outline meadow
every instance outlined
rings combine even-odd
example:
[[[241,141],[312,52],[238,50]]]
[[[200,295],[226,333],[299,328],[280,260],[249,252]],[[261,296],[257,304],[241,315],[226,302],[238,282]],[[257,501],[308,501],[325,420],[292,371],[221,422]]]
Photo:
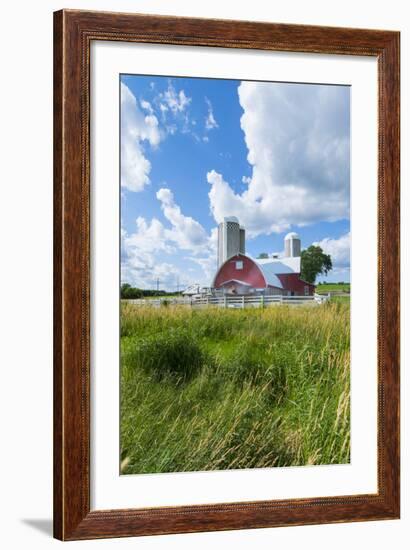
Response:
[[[350,332],[349,303],[330,302],[319,306],[276,306],[263,309],[234,310],[210,308],[199,310],[184,306],[144,307],[123,303],[121,308],[121,470],[123,474],[170,472],[348,463],[350,456]]]
[[[316,286],[316,292],[320,294],[325,294],[329,292],[337,292],[350,293],[350,283],[323,283]]]

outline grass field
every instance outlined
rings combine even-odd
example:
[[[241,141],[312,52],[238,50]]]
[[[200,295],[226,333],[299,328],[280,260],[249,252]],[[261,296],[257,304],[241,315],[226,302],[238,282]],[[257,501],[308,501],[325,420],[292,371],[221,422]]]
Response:
[[[340,292],[349,293],[350,291],[350,283],[345,283],[341,284],[339,283],[328,283],[326,284],[321,284],[316,286],[316,292],[322,294],[330,292]]]
[[[175,293],[175,294],[162,295],[152,296],[144,296],[143,299],[150,300],[156,300],[161,299],[163,300],[175,298],[180,298],[181,296],[181,294],[179,294]]]
[[[158,308],[121,305],[121,471],[126,474],[247,468],[280,466],[347,463],[350,455],[349,380],[349,305],[344,303],[329,303],[318,307],[279,306],[262,309],[229,310],[221,309],[192,310],[181,305]]]
[[[336,302],[350,304],[350,295],[344,295],[340,296],[336,295],[330,298],[331,302],[335,303]]]

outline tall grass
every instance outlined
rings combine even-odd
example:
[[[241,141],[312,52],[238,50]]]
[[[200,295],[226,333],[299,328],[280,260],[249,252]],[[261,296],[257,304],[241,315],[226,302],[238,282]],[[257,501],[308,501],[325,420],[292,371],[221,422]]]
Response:
[[[231,310],[215,309],[192,310],[184,306],[170,306],[166,308],[137,307],[124,303],[121,314],[121,450],[124,473],[144,473],[343,463],[349,462],[350,453],[349,382],[349,305],[341,303],[331,303],[317,307],[291,307],[281,306],[262,309]]]

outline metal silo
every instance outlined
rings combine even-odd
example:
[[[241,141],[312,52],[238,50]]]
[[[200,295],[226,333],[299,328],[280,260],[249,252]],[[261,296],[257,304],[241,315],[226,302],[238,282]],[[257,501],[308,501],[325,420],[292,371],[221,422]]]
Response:
[[[284,241],[285,247],[285,257],[301,257],[301,241],[298,234],[294,232],[286,234]]]
[[[239,231],[240,241],[239,253],[244,254],[246,253],[245,250],[245,228],[242,226],[241,225]]]
[[[229,258],[236,255],[240,252],[240,228],[238,219],[235,217],[225,217],[223,221],[218,226],[218,267],[222,265]]]

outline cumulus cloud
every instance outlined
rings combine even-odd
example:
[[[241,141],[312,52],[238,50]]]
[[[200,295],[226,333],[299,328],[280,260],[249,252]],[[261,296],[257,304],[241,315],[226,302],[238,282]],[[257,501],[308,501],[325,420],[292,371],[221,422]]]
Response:
[[[346,268],[350,266],[350,251],[351,237],[350,232],[337,239],[329,238],[325,238],[318,242],[313,243],[313,244],[322,248],[325,253],[330,255],[332,260],[333,268],[338,269]]]
[[[155,289],[158,281],[160,289],[172,290],[176,289],[177,283],[185,286],[184,274],[173,264],[159,260],[153,256],[145,256],[142,258],[136,255],[131,255],[127,261],[123,261],[121,265],[121,280],[130,284],[138,288]]]
[[[140,102],[141,107],[149,112],[151,115],[154,114],[154,111],[150,103],[150,102],[147,101],[143,99]]]
[[[208,111],[207,115],[205,119],[205,126],[206,130],[210,130],[218,127],[217,121],[216,120],[214,116],[213,109],[212,105],[210,101],[207,97],[205,97],[205,101],[206,101],[208,107]]]
[[[169,81],[167,91],[159,93],[160,107],[161,111],[165,113],[170,110],[174,115],[184,112],[188,106],[191,102],[191,98],[186,95],[183,89],[177,92],[171,81]]]
[[[206,257],[198,257],[194,256],[189,258],[188,259],[199,265],[202,271],[203,275],[202,279],[198,282],[203,286],[211,286],[213,279],[214,279],[217,267],[217,261],[216,254],[213,254]]]
[[[159,280],[162,288],[170,288],[174,286],[176,281],[181,275],[180,271],[172,264],[164,260],[164,256],[175,252],[174,247],[165,240],[165,230],[161,222],[154,217],[149,223],[142,217],[137,217],[135,232],[128,234],[123,228],[121,231],[121,280],[140,288],[156,288],[157,279]]]
[[[172,80],[170,79],[166,90],[158,93],[153,101],[160,113],[162,122],[167,133],[173,135],[179,130],[183,133],[192,133],[190,118],[189,107],[192,101],[191,97],[187,96],[183,89],[177,90]]]
[[[149,103],[144,101],[141,102],[142,108],[148,111],[148,115],[144,113],[139,106],[136,98],[129,88],[123,83],[121,83],[121,186],[129,190],[136,192],[143,190],[146,185],[150,183],[149,176],[151,168],[151,164],[144,154],[143,147],[144,141],[155,148],[161,140],[161,134],[159,129],[158,120],[154,114]]]
[[[206,245],[201,250],[201,254],[198,256],[192,256],[187,258],[196,263],[201,267],[203,274],[203,278],[201,282],[202,286],[209,286],[214,278],[217,266],[217,255],[218,227],[213,227],[210,235],[207,239]]]
[[[246,227],[250,236],[284,231],[292,225],[304,225],[320,221],[334,221],[349,217],[349,153],[350,149],[349,92],[346,87],[242,82],[238,88],[239,101],[243,111],[241,125],[248,150],[248,161],[252,167],[252,177],[243,181],[248,185],[244,193],[236,193],[222,175],[212,170],[206,176],[212,188],[209,194],[211,210],[217,223],[225,216],[236,215]]]
[[[143,288],[155,288],[156,280],[160,280],[161,288],[174,289],[178,280],[182,287],[196,282],[202,285],[209,285],[214,273],[216,265],[216,251],[217,229],[213,229],[209,235],[198,221],[189,216],[184,215],[175,200],[172,192],[166,188],[162,188],[157,193],[157,198],[160,203],[164,216],[171,226],[167,228],[157,217],[149,221],[142,217],[137,217],[135,231],[129,234],[122,228],[121,235],[121,274],[122,280]],[[182,250],[190,254],[183,258],[183,270],[175,265],[175,258]],[[186,261],[191,261],[201,269],[194,270],[196,276],[187,273]],[[167,255],[172,255],[172,264],[167,259]]]
[[[210,208],[216,222],[220,223],[225,216],[236,216],[240,222],[246,229],[248,237],[252,237],[262,233],[281,232],[288,228],[290,224],[285,224],[277,223],[273,217],[270,207],[270,200],[253,202],[250,200],[247,192],[240,194],[235,193],[229,184],[223,179],[222,175],[213,170],[207,174],[207,180],[211,187],[209,194]]]
[[[165,120],[170,113],[175,118],[183,118],[184,122],[188,120],[186,111],[192,99],[185,94],[184,90],[177,91],[171,80],[168,80],[168,87],[164,92],[160,92],[155,99],[155,101],[161,112],[163,119]]]
[[[129,236],[124,232],[123,237],[124,243],[127,250],[135,249],[139,255],[141,253],[162,252],[171,253],[176,250],[166,242],[165,229],[161,222],[154,217],[149,223],[143,217],[139,216],[136,220],[136,231]]]
[[[189,216],[185,216],[181,211],[180,207],[175,202],[173,194],[169,188],[161,188],[156,195],[161,204],[162,210],[166,219],[170,222],[172,229],[165,229],[165,235],[167,239],[177,244],[180,249],[190,250],[196,252],[208,245],[208,236],[201,224]]]

